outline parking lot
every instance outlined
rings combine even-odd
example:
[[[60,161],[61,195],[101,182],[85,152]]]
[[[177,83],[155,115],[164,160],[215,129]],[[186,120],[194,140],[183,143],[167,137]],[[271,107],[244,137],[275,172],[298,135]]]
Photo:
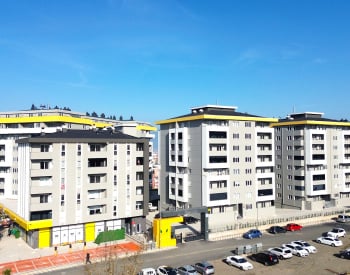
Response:
[[[342,247],[333,247],[326,245],[316,243],[311,241],[310,244],[314,245],[319,251],[315,254],[311,254],[304,258],[294,256],[290,259],[284,260],[280,260],[279,264],[272,266],[265,266],[262,264],[250,260],[248,255],[248,261],[252,263],[254,267],[254,270],[242,271],[235,267],[227,265],[221,258],[210,262],[214,265],[216,274],[236,274],[259,275],[263,274],[274,275],[290,275],[301,274],[299,275],[309,274],[326,275],[337,274],[337,275],[346,273],[350,274],[350,260],[338,258],[334,255],[343,249],[350,248],[350,237],[346,236],[345,238],[341,238],[344,244]]]

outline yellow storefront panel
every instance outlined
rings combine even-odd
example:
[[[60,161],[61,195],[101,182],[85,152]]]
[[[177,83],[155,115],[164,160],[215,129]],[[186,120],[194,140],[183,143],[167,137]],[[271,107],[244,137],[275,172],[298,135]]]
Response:
[[[94,241],[95,239],[95,223],[89,223],[85,224],[85,241],[89,242],[90,241]]]
[[[176,245],[176,239],[171,237],[171,228],[172,224],[176,223],[183,222],[183,216],[179,216],[177,217],[164,218],[154,219],[153,224],[153,239],[156,241],[158,248],[171,247],[175,247]]]
[[[38,247],[41,248],[50,247],[50,229],[48,228],[44,228],[46,229],[40,229],[39,232],[39,242]]]

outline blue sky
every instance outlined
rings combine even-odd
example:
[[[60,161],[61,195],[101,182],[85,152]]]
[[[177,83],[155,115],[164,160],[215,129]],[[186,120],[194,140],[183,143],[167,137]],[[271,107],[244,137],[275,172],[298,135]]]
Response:
[[[325,113],[325,117],[337,119],[350,118],[350,22],[349,17],[350,1],[346,0],[226,0],[76,0],[72,1],[22,0],[1,0],[0,5],[0,111],[11,111],[29,109],[32,104],[66,107],[76,111],[128,117],[133,116],[136,120],[152,122],[188,113],[191,107],[210,104],[237,106],[239,111],[269,117],[283,117],[292,112],[312,111]]]

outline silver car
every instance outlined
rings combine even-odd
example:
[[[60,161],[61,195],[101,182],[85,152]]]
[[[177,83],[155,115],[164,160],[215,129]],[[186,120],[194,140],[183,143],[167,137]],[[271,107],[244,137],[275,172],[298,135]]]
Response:
[[[210,274],[214,274],[214,266],[208,262],[206,261],[202,261],[204,262],[199,262],[195,264],[194,263],[194,267],[198,273],[207,275]]]
[[[185,266],[178,267],[177,270],[178,274],[183,275],[198,275],[197,271],[196,270],[193,266],[189,265],[183,265]]]

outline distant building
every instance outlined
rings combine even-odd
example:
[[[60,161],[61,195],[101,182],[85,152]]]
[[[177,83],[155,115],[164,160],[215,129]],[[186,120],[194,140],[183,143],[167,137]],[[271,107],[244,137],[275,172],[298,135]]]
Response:
[[[350,122],[342,120],[340,121],[324,118],[322,113],[310,112],[296,113],[289,115],[286,119],[282,119],[271,125],[275,128],[276,142],[275,140],[276,164],[276,207],[294,208],[304,210],[318,210],[327,207],[341,207],[348,206],[350,201]]]
[[[162,209],[171,208],[180,209],[207,206],[209,215],[209,226],[223,226],[235,223],[238,218],[257,218],[261,215],[267,216],[275,214],[275,178],[274,169],[275,163],[274,140],[274,129],[270,127],[270,122],[277,122],[277,119],[263,117],[237,112],[235,107],[227,106],[207,105],[190,109],[192,113],[156,122],[160,126],[158,151],[161,168],[160,173],[160,196]]]
[[[99,130],[68,130],[54,133],[38,135],[27,138],[17,140],[18,148],[18,207],[17,211],[22,229],[31,228],[25,232],[27,242],[33,247],[43,247],[85,241],[93,241],[101,231],[124,228],[128,234],[140,233],[146,230],[145,217],[148,212],[148,198],[149,184],[148,180],[149,166],[148,156],[149,140],[145,138],[137,138],[119,132]]]

